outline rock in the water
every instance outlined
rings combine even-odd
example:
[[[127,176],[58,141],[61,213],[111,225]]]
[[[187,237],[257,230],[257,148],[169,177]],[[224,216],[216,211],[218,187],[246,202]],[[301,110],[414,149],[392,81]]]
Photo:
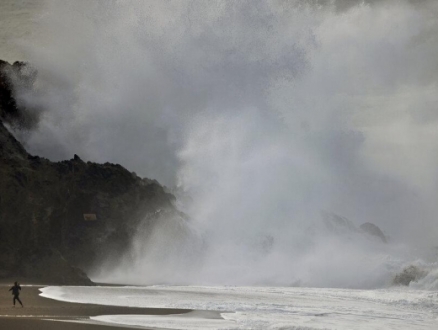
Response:
[[[334,234],[341,235],[356,233],[358,232],[358,228],[348,219],[344,217],[338,215],[334,213],[322,212],[322,216],[323,222],[325,226],[330,232]]]
[[[412,282],[418,281],[419,280],[425,277],[428,273],[426,270],[421,269],[416,266],[412,265],[408,267],[407,267],[400,273],[395,276],[393,280],[393,284],[396,285],[400,285],[407,286]]]
[[[372,223],[367,222],[367,223],[362,224],[360,227],[360,229],[366,233],[379,239],[384,243],[387,243],[387,238],[382,231],[378,226]]]

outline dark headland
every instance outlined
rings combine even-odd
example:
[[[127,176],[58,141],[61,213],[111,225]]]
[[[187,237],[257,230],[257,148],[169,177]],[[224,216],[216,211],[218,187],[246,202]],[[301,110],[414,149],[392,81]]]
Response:
[[[131,238],[135,232],[139,221],[148,221],[151,226],[158,220],[160,212],[176,212],[172,205],[174,197],[163,188],[157,181],[138,177],[120,165],[108,163],[100,164],[84,161],[75,154],[72,159],[56,162],[28,153],[21,143],[15,138],[11,132],[30,129],[37,125],[38,115],[21,107],[16,100],[13,86],[19,85],[24,88],[32,88],[36,73],[26,63],[16,62],[12,65],[4,61],[0,62],[0,281],[19,279],[23,282],[78,285],[93,285],[86,273],[97,261],[110,256],[116,261],[129,246]]]

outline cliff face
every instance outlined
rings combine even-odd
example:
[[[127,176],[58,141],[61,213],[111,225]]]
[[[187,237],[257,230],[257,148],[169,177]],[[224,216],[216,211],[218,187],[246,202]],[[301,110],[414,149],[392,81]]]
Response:
[[[16,105],[7,75],[0,75],[0,278],[20,277],[48,283],[67,284],[92,284],[83,271],[88,269],[95,261],[108,256],[117,259],[126,250],[139,222],[147,218],[151,225],[158,220],[152,215],[163,209],[173,209],[172,202],[174,197],[166,192],[156,181],[140,178],[119,165],[107,163],[99,164],[83,161],[76,155],[70,160],[55,162],[29,154],[4,125],[5,120],[10,124],[27,122],[28,118]],[[0,66],[9,70],[21,69],[1,61]]]
[[[23,107],[18,107],[12,86],[15,85],[25,90],[27,88],[32,88],[34,82],[37,74],[35,70],[34,70],[23,62],[16,62],[12,65],[4,61],[0,60],[0,119],[13,126],[27,129],[37,124],[39,111],[30,111]]]

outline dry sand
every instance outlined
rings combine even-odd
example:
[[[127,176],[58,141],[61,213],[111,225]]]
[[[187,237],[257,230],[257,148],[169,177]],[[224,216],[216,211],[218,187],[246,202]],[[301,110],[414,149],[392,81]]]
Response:
[[[53,330],[57,329],[68,330],[80,330],[119,329],[134,328],[130,327],[97,324],[75,323],[71,321],[88,321],[90,316],[120,314],[136,314],[157,315],[180,314],[190,312],[190,310],[172,309],[144,308],[118,307],[87,304],[68,303],[45,298],[39,296],[41,286],[22,286],[20,298],[24,305],[23,309],[17,301],[16,307],[13,307],[12,300],[13,297],[8,290],[13,284],[0,284],[0,329],[39,330]],[[67,322],[57,322],[59,321],[69,321]]]

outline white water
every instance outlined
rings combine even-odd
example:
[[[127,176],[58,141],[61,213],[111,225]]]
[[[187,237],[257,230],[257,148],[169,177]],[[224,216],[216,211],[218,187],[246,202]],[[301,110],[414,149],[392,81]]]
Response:
[[[382,290],[365,290],[265,287],[215,287],[193,286],[152,286],[150,287],[48,287],[41,289],[43,297],[64,301],[108,305],[138,307],[179,308],[201,310],[220,311],[223,319],[204,318],[201,313],[166,316],[128,315],[112,315],[92,317],[95,321],[169,329],[203,329],[207,330],[234,329],[333,329],[341,330],[364,329],[398,330],[403,329],[425,329],[430,330],[438,328],[438,292],[398,288]]]
[[[152,177],[169,186],[177,186],[188,202],[179,204],[189,217],[194,236],[184,237],[172,218],[161,221],[152,234],[139,227],[123,262],[96,265],[95,274],[108,281],[141,284],[157,283],[194,284],[290,285],[370,288],[383,287],[407,264],[420,260],[433,263],[438,231],[436,216],[438,212],[438,126],[437,1],[242,1],[40,1],[31,40],[22,39],[20,52],[40,72],[33,93],[18,93],[19,100],[32,109],[43,110],[38,128],[20,137],[30,152],[56,160],[71,158],[76,152],[85,160],[120,163],[143,176]],[[391,236],[391,244],[385,246],[349,235],[334,237],[322,232],[309,238],[308,228],[319,221],[321,209],[347,217],[357,226],[365,222],[375,223]],[[26,13],[37,10],[26,1],[6,1],[10,13],[3,16],[8,31],[17,31],[12,25],[22,5]]]

